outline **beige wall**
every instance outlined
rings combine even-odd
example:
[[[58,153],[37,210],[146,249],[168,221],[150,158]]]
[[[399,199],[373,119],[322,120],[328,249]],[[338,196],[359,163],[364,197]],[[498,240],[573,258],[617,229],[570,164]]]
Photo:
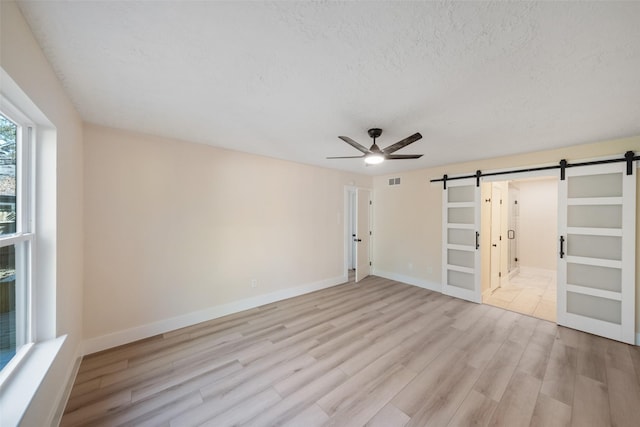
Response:
[[[85,284],[84,303],[85,337],[100,349],[100,337],[121,333],[118,341],[154,330],[151,326],[144,332],[140,328],[207,309],[301,286],[340,280],[345,275],[344,238],[344,190],[348,184],[371,188],[371,177],[346,173],[201,145],[88,125],[85,129],[85,261]],[[251,288],[251,279],[257,279],[257,287]],[[127,336],[123,331],[138,330]]]
[[[408,282],[430,287],[440,287],[441,280],[442,206],[442,183],[431,184],[430,179],[441,178],[444,173],[449,175],[473,173],[477,170],[491,170],[538,165],[557,164],[563,157],[569,161],[587,159],[608,155],[622,155],[630,149],[640,154],[640,137],[573,146],[561,149],[443,166],[402,173],[402,185],[391,187],[387,185],[388,176],[374,177],[374,238],[373,263],[375,272],[392,277],[401,278]],[[640,291],[636,291],[637,308],[640,306]],[[636,312],[636,318],[640,320],[640,308]],[[636,275],[636,286],[640,281],[640,275]],[[635,240],[640,247],[640,237]],[[637,331],[640,331],[640,321],[638,322]],[[640,225],[636,228],[640,234]]]
[[[534,180],[518,181],[518,187],[520,191],[519,203],[520,207],[519,250],[519,265],[523,268],[532,268],[550,270],[557,270],[558,212],[558,183],[557,179],[545,179],[543,180]]]
[[[40,212],[38,249],[39,259],[39,266],[46,269],[46,275],[41,274],[36,277],[43,293],[36,296],[38,304],[51,303],[51,307],[44,307],[48,314],[39,317],[39,339],[46,339],[67,335],[66,341],[39,389],[24,420],[23,425],[47,425],[63,389],[67,382],[80,348],[82,333],[83,219],[83,149],[81,120],[42,52],[15,3],[2,1],[0,5],[0,65],[5,71],[55,128],[40,134],[42,146],[38,146],[39,190],[38,199]],[[10,88],[7,82],[0,82],[3,91]]]

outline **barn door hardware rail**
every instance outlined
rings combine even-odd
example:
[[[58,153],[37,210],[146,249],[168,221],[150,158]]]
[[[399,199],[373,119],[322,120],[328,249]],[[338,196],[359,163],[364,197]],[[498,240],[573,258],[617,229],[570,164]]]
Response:
[[[633,161],[640,160],[640,156],[636,156],[633,151],[627,151],[622,158],[618,158],[585,162],[569,163],[566,159],[562,159],[557,165],[509,170],[503,171],[482,173],[479,169],[473,174],[451,177],[445,174],[440,178],[430,180],[430,182],[443,182],[443,187],[446,191],[448,181],[472,178],[476,178],[476,186],[480,187],[480,178],[486,176],[496,176],[517,173],[521,173],[560,169],[560,179],[565,181],[565,169],[572,167],[577,167],[604,164],[626,162],[626,175],[633,175]]]

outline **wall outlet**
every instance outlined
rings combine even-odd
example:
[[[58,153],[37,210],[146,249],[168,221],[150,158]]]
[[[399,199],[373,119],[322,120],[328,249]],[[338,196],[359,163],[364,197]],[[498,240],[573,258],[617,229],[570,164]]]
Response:
[[[258,283],[257,279],[252,279],[251,282],[251,288],[255,288],[257,287],[257,283]]]

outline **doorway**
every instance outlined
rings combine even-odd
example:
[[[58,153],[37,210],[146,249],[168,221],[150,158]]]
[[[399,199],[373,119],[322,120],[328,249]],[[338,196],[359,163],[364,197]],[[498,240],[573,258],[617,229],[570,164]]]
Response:
[[[558,234],[558,178],[550,176],[515,180],[483,183],[481,190],[483,203],[482,207],[481,234],[489,237],[482,247],[482,302],[488,304],[553,322],[557,321],[557,263],[556,250]]]
[[[371,190],[353,187],[345,187],[345,275],[350,283],[353,281],[358,282],[369,275],[371,267],[370,254],[370,246],[371,232],[370,228],[371,220]]]

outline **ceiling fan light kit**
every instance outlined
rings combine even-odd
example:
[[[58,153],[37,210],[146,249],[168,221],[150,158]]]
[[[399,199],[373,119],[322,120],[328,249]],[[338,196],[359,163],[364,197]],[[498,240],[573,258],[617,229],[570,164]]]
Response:
[[[326,157],[329,159],[364,158],[366,165],[373,165],[382,163],[384,160],[405,159],[416,159],[422,157],[422,154],[416,155],[399,155],[391,154],[423,137],[420,133],[416,133],[394,144],[383,149],[379,148],[376,143],[376,139],[382,134],[382,129],[378,128],[373,128],[368,130],[368,134],[373,140],[372,146],[368,149],[347,136],[339,136],[339,138],[364,154],[357,156]]]
[[[372,165],[379,164],[383,162],[385,157],[381,154],[372,153],[370,154],[365,155],[364,159],[365,163]]]

